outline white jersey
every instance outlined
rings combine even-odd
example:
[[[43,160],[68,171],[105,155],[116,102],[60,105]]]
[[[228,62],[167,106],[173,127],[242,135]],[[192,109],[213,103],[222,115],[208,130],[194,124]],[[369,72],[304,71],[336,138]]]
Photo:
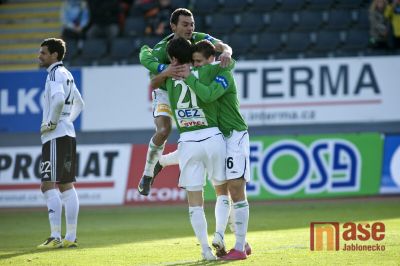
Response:
[[[72,122],[70,119],[71,110],[75,100],[83,102],[80,94],[75,84],[72,74],[64,67],[61,61],[53,64],[47,68],[48,73],[45,86],[44,98],[43,115],[42,122],[46,123],[50,121],[50,109],[52,96],[60,92],[64,95],[64,106],[62,110],[60,118],[55,129],[41,135],[41,140],[43,144],[50,140],[64,136],[76,137],[75,130]]]

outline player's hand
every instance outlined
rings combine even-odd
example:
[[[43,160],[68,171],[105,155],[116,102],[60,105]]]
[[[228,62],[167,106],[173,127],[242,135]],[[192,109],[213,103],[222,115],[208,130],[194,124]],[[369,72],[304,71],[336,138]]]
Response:
[[[226,67],[230,64],[231,58],[231,54],[228,52],[225,52],[221,53],[221,54],[218,59],[221,61],[220,65],[222,68]]]
[[[185,68],[180,72],[179,76],[180,74],[185,80],[191,73],[190,68],[190,64],[185,64],[181,66]]]
[[[57,124],[50,121],[51,122],[43,122],[41,125],[41,126],[40,130],[41,134],[54,130],[56,128]]]
[[[179,65],[175,63],[173,63],[169,65],[163,72],[165,72],[165,76],[166,75],[175,79],[180,80],[182,79],[182,73],[185,69],[185,66],[183,65]]]

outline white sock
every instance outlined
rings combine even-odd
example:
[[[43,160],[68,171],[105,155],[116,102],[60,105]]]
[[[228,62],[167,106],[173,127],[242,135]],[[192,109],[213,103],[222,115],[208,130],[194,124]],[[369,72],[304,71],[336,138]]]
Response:
[[[51,233],[51,237],[57,238],[61,238],[61,219],[62,205],[58,190],[54,189],[52,189],[45,192],[44,191],[44,195],[48,209],[48,213],[50,225]]]
[[[233,209],[233,205],[231,205],[229,216],[228,224],[231,232],[234,234],[235,234],[235,218]]]
[[[202,246],[203,251],[209,247],[208,241],[207,224],[203,207],[199,206],[195,206],[197,207],[189,207],[189,211],[190,219],[191,224],[196,236],[199,241],[201,246]]]
[[[176,165],[180,163],[179,162],[178,150],[174,150],[176,151],[163,155],[160,156],[159,163],[164,167],[172,165]]]
[[[69,241],[74,242],[76,239],[77,223],[78,219],[79,207],[79,200],[75,189],[73,188],[63,192],[61,196],[65,207],[66,227],[66,232],[65,239]]]
[[[152,138],[149,143],[149,144],[146,157],[146,162],[143,174],[144,175],[148,176],[153,177],[154,169],[155,166],[160,157],[161,156],[165,146],[165,144],[158,146],[154,144]]]
[[[229,196],[225,195],[221,195],[217,197],[215,208],[216,229],[216,233],[217,232],[223,237],[225,232],[229,217],[230,209],[230,201]]]
[[[248,224],[249,216],[249,206],[247,200],[243,201],[239,202],[233,203],[233,209],[235,220],[235,235],[236,239],[235,248],[237,250],[244,251],[244,246],[246,242],[246,237]]]

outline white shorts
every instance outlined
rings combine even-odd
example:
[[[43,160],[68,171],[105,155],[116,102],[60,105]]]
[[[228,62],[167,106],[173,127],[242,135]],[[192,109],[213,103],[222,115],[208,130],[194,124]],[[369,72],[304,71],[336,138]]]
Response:
[[[227,180],[236,179],[242,177],[248,182],[250,181],[250,162],[249,155],[250,151],[249,142],[249,135],[247,131],[233,131],[231,136],[228,138],[226,138],[226,172]]]
[[[226,150],[226,143],[221,132],[221,134],[212,136],[202,141],[192,141],[180,142],[178,145],[180,174],[179,183],[179,187],[194,191],[199,190],[190,188],[202,188],[206,183],[206,174],[213,184],[222,184],[226,182],[225,166]]]
[[[161,116],[165,116],[172,117],[172,113],[168,96],[168,92],[164,90],[160,89],[156,89],[152,91],[152,96],[153,104],[152,109],[153,107],[153,117]]]

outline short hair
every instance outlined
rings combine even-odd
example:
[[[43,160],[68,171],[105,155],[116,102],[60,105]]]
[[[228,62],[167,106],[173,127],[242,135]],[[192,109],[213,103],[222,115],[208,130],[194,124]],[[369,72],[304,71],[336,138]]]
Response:
[[[185,8],[177,8],[171,15],[170,19],[170,23],[176,25],[177,25],[179,18],[180,15],[193,17],[193,15],[191,11]]]
[[[183,38],[180,37],[175,39],[170,40],[167,46],[167,51],[168,55],[172,58],[176,58],[180,64],[183,64],[192,62],[192,54],[193,48],[191,43],[187,40]]]
[[[61,39],[53,38],[47,38],[41,43],[41,47],[43,46],[47,46],[50,53],[50,54],[54,54],[52,53],[56,52],[58,53],[57,60],[60,61],[63,59],[66,51],[66,46],[65,42]]]
[[[193,46],[193,52],[198,52],[202,54],[205,58],[209,58],[211,56],[216,56],[216,52],[215,47],[210,41],[206,40],[202,40],[198,42]]]

